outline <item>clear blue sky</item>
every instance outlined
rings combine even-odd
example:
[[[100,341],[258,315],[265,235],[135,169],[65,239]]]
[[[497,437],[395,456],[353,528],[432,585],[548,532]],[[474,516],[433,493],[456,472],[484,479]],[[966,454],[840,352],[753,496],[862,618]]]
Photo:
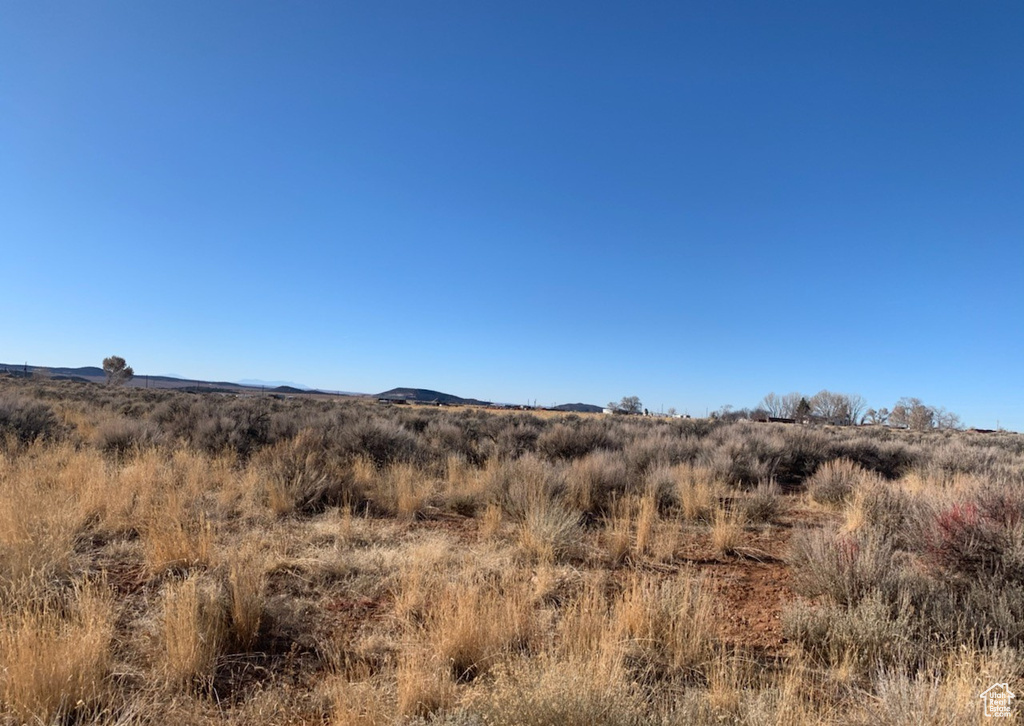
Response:
[[[122,354],[138,372],[216,379],[282,379],[333,389],[375,392],[402,384],[507,402],[604,402],[635,394],[651,409],[673,406],[697,414],[726,404],[751,407],[767,392],[859,392],[876,408],[910,395],[959,413],[970,426],[1024,428],[1024,4],[1017,2],[542,2],[34,2],[0,6],[0,241],[4,310],[0,323],[0,360],[43,365],[96,365],[108,354]]]

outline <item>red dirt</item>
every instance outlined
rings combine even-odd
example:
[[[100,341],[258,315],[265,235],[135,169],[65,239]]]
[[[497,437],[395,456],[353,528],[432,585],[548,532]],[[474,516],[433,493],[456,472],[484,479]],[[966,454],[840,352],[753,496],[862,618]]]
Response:
[[[721,634],[724,641],[739,647],[753,648],[774,655],[781,655],[785,642],[782,625],[782,613],[786,604],[792,602],[795,597],[792,587],[792,575],[787,559],[790,538],[795,528],[805,526],[819,526],[830,517],[825,513],[794,509],[778,524],[760,531],[747,531],[745,544],[734,557],[698,560],[694,563],[702,574],[709,579],[722,604]]]

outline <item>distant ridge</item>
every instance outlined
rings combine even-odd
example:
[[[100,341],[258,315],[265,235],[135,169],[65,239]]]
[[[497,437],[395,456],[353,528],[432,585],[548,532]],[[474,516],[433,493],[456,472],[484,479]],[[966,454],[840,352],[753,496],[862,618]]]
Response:
[[[376,395],[378,399],[416,403],[434,403],[450,405],[488,405],[489,402],[473,399],[466,399],[454,395],[427,389],[407,388],[395,388]]]
[[[305,391],[314,390],[309,386],[291,381],[279,380],[242,379],[235,382],[239,385],[258,388],[264,387],[268,389],[273,388],[287,388]]]
[[[603,407],[590,404],[578,403],[569,403],[552,407],[550,410],[566,412],[589,413],[603,413]]]
[[[257,393],[294,396],[303,394],[354,397],[367,397],[385,400],[424,404],[492,406],[493,402],[472,398],[464,398],[451,394],[429,389],[399,387],[374,395],[344,391],[313,389],[276,381],[259,382],[252,379],[242,382],[209,381],[185,378],[175,375],[149,375],[137,373],[127,385],[134,388],[170,389],[194,393],[222,393],[240,395],[250,395]],[[100,366],[54,367],[34,365],[0,363],[0,375],[19,377],[28,374],[43,375],[53,380],[63,380],[102,384],[106,382],[106,375]],[[575,413],[602,413],[602,407],[583,403],[569,403],[555,406],[548,410]],[[523,408],[504,404],[502,408]]]
[[[249,385],[232,382],[199,380],[166,375],[149,375],[137,373],[127,386],[138,388],[173,389],[177,390],[245,394],[262,391],[283,394],[322,393],[314,390],[287,385],[272,386],[264,384]],[[68,380],[93,383],[106,383],[106,375],[102,369],[94,366],[72,367],[53,367],[28,365],[26,370],[32,374],[42,373],[55,380]],[[25,364],[10,364],[0,363],[0,374],[22,375],[26,368]],[[340,393],[337,395],[362,395]]]

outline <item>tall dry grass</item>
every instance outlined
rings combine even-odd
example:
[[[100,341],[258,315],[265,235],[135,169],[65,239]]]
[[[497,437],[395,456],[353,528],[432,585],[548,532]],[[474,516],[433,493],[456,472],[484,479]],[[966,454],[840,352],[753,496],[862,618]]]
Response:
[[[165,587],[161,600],[158,649],[156,655],[156,665],[167,685],[174,691],[209,690],[225,645],[228,625],[227,611],[214,585],[195,574],[183,580],[171,581]]]
[[[18,723],[56,723],[79,718],[85,719],[108,713],[117,705],[118,697],[112,678],[113,646],[116,610],[111,594],[100,584],[89,583],[76,587],[67,595],[66,602],[59,602],[43,593],[41,600],[20,602],[20,607],[4,606],[0,611],[0,712]]]

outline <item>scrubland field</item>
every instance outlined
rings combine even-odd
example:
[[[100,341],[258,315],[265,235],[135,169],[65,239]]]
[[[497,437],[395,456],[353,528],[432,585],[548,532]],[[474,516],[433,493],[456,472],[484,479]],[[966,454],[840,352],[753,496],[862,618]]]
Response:
[[[1024,691],[1024,437],[1012,434],[935,433],[609,416],[555,416],[382,405],[363,401],[243,398],[1,379],[0,395],[0,722],[14,724],[357,724],[428,723],[457,725],[794,724],[985,724],[980,693],[996,682]]]

